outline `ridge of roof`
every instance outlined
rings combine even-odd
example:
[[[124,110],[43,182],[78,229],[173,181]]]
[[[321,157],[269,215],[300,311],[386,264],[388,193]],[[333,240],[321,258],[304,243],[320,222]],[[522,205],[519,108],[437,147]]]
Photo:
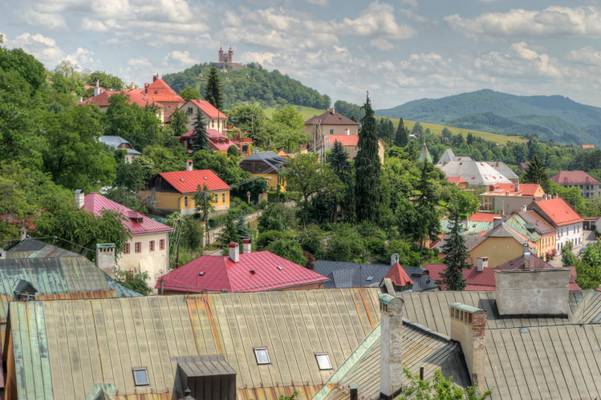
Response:
[[[225,182],[213,171],[209,169],[201,170],[162,172],[159,175],[176,190],[181,193],[195,193],[200,185],[200,187],[206,186],[208,191],[229,190],[230,186]]]

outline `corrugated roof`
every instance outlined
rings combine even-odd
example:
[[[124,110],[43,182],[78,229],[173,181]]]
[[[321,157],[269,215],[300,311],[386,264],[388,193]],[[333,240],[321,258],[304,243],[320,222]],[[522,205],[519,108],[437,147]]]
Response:
[[[16,303],[11,304],[11,329],[14,353],[27,356],[16,358],[18,399],[81,400],[93,385],[99,382],[115,384],[119,398],[131,400],[149,398],[149,393],[161,394],[161,399],[171,399],[177,363],[176,357],[221,354],[236,373],[238,398],[277,400],[279,396],[298,390],[301,398],[312,398],[379,323],[378,289],[330,289],[318,290],[215,294],[191,296],[157,296],[123,299],[72,300]],[[147,367],[150,386],[134,387],[132,367]],[[253,347],[266,347],[271,361],[269,365],[256,365]],[[327,353],[334,369],[320,372],[314,353]]]
[[[204,170],[199,170],[167,172],[160,173],[160,176],[176,190],[181,193],[193,193],[197,191],[198,187],[202,188],[206,186],[208,190],[212,191],[221,190],[229,190],[230,186],[221,179],[216,173],[211,170],[206,169]]]
[[[7,254],[7,258],[32,258],[55,257],[80,257],[81,255],[65,249],[46,243],[42,241],[30,238],[18,242],[8,249]]]

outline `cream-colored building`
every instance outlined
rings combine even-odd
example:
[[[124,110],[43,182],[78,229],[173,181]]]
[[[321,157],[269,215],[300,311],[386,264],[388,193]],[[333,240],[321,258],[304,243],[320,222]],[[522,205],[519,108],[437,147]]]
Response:
[[[313,117],[304,122],[305,132],[309,135],[311,142],[311,147],[312,151],[320,154],[320,159],[324,158],[325,154],[334,143],[330,140],[329,136],[353,136],[358,137],[359,127],[358,123],[343,115],[335,112],[334,108],[330,108],[320,115]]]

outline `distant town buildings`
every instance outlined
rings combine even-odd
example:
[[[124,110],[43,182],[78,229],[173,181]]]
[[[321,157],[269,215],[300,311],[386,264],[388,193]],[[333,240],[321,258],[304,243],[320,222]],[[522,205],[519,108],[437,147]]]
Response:
[[[108,136],[104,135],[99,137],[99,142],[107,146],[115,151],[124,151],[124,160],[127,164],[133,162],[133,160],[141,155],[141,153],[133,148],[131,144],[125,139],[119,136]]]
[[[436,166],[443,171],[447,179],[452,179],[454,183],[465,182],[469,187],[478,186],[489,186],[499,184],[506,184],[517,183],[517,175],[505,164],[501,162],[485,162],[475,161],[469,157],[456,157],[451,149],[447,149],[441,156]],[[508,173],[509,177],[503,174]]]
[[[577,187],[585,198],[593,198],[597,197],[601,194],[599,181],[582,170],[570,170],[572,171],[563,170],[551,177],[551,180],[560,185],[566,187]]]
[[[249,173],[254,177],[264,179],[267,181],[269,190],[284,192],[286,191],[286,183],[285,179],[281,174],[281,172],[286,163],[286,159],[279,155],[271,151],[263,151],[254,153],[240,162],[240,167]]]

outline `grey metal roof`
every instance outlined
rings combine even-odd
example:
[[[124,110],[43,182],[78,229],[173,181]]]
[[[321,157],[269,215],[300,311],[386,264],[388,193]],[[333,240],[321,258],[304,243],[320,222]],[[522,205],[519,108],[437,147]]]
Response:
[[[223,355],[203,355],[201,356],[188,356],[176,357],[176,361],[178,366],[187,377],[214,376],[235,375],[236,371],[228,364]]]
[[[436,164],[440,166],[445,164],[451,161],[454,161],[456,157],[452,149],[451,148],[447,148],[442,154]]]
[[[269,173],[278,172],[283,167],[286,162],[286,160],[272,151],[266,151],[262,152],[256,152],[240,162],[240,167],[243,169],[252,173]]]
[[[492,161],[487,163],[507,178],[511,180],[515,180],[519,179],[519,176],[505,163],[501,161]]]
[[[460,177],[471,186],[484,186],[493,185],[499,183],[512,183],[509,179],[486,162],[475,161],[468,157],[462,157],[437,166],[442,170],[446,177]]]
[[[7,250],[7,258],[31,258],[54,257],[78,257],[82,255],[76,253],[56,246],[36,239],[28,238],[18,242]]]

